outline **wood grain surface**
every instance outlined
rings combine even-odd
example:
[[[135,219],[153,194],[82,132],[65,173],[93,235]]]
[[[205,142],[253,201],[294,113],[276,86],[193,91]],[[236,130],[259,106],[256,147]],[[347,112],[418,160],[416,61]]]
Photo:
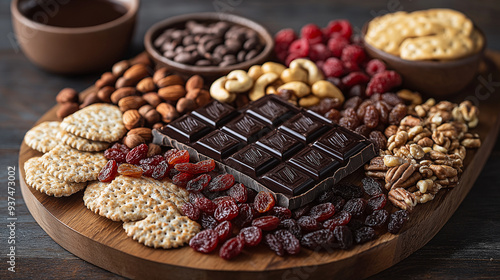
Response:
[[[338,250],[331,252],[314,252],[304,249],[298,256],[278,257],[263,246],[247,251],[241,256],[230,262],[224,261],[215,254],[202,255],[187,248],[172,250],[151,249],[140,244],[127,237],[119,223],[110,221],[87,210],[83,204],[81,192],[67,198],[56,198],[47,196],[25,185],[23,180],[24,172],[20,169],[21,178],[20,183],[24,198],[31,213],[43,229],[59,244],[79,257],[101,267],[126,277],[144,279],[161,278],[168,274],[168,279],[204,279],[218,277],[225,279],[251,279],[256,277],[264,279],[285,278],[293,275],[300,271],[313,279],[322,276],[330,278],[365,278],[381,271],[405,258],[428,242],[450,218],[472,187],[495,143],[500,126],[499,115],[497,108],[499,98],[495,95],[489,103],[481,107],[480,124],[474,132],[480,133],[484,145],[477,151],[468,151],[465,170],[460,179],[458,186],[451,190],[441,191],[432,202],[419,206],[412,216],[412,220],[400,235],[384,234],[374,241],[353,248],[347,251]],[[41,154],[21,144],[19,166],[23,166],[24,160]],[[483,70],[490,74],[494,71],[496,62],[491,60],[500,58],[490,54],[486,60]],[[55,120],[55,107],[44,115],[39,121]],[[458,102],[468,97],[469,92],[467,89],[464,93],[452,98]],[[358,171],[347,179],[357,181],[363,174]],[[499,77],[498,73],[495,69],[495,77]],[[355,269],[361,266],[365,269]]]

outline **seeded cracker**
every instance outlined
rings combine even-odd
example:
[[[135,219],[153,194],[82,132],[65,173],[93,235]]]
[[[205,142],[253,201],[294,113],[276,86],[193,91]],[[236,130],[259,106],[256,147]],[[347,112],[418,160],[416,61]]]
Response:
[[[183,196],[169,191],[160,185],[161,183],[147,177],[136,178],[119,175],[111,183],[95,182],[91,183],[87,188],[83,197],[84,203],[88,209],[98,214],[114,221],[123,221],[125,222],[143,219],[151,212],[156,205],[164,203],[168,201],[174,204],[174,206],[179,207],[185,202]]]
[[[108,162],[102,153],[82,152],[65,145],[60,144],[41,157],[42,165],[47,171],[51,175],[61,180],[68,182],[83,182],[96,180],[101,170],[105,165]]]
[[[41,157],[34,157],[25,162],[24,166],[26,183],[31,187],[39,191],[48,195],[58,197],[71,195],[85,188],[87,184],[86,182],[82,183],[70,183],[60,180],[56,178],[50,174],[45,170],[40,168],[42,162]]]
[[[60,122],[56,121],[52,121],[50,122],[44,122],[30,129],[26,134],[24,138],[25,143],[31,148],[44,153],[48,152],[60,143],[61,143],[60,139],[56,137],[58,132],[60,131]]]
[[[64,119],[61,124],[61,128],[77,136],[96,141],[113,142],[117,141],[123,137],[127,131],[122,122],[122,114],[117,106],[106,104],[93,104],[78,111]]]
[[[60,129],[56,137],[63,143],[77,150],[91,152],[102,151],[106,149],[111,145],[107,142],[95,141],[89,140],[85,138],[79,137],[62,129]]]
[[[132,222],[124,223],[123,227],[128,235],[138,242],[150,247],[167,249],[172,248],[176,248],[185,244],[201,230],[201,226],[187,217],[186,216],[182,216],[173,204],[167,202],[166,203],[155,206],[152,212],[143,220]]]

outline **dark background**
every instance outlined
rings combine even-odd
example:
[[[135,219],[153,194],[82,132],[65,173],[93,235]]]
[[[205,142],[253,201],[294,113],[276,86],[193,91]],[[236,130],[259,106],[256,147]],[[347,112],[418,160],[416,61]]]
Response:
[[[143,50],[142,41],[146,30],[154,23],[171,16],[192,12],[207,11],[230,12],[248,17],[263,24],[273,33],[281,29],[291,27],[299,32],[301,26],[312,22],[324,27],[332,19],[346,18],[351,21],[355,29],[360,29],[364,23],[378,15],[399,10],[411,11],[421,9],[444,7],[456,9],[465,13],[485,32],[489,49],[500,51],[500,1],[492,0],[461,1],[427,0],[318,1],[251,0],[181,1],[142,0],[136,32],[126,58]],[[500,142],[498,141],[486,165],[471,191],[454,215],[437,235],[425,246],[395,266],[374,276],[373,279],[427,279],[446,278],[460,279],[483,278],[498,279],[500,272],[500,217],[498,208],[500,204]],[[71,87],[80,90],[87,88],[97,79],[98,73],[81,76],[60,76],[45,72],[31,65],[16,46],[9,39],[12,34],[10,0],[0,0],[0,193],[0,219],[4,221],[7,216],[7,166],[17,166],[19,147],[26,132],[42,114],[55,105],[55,97],[60,88]],[[6,261],[8,233],[5,222],[0,222],[0,279],[61,278],[84,279],[103,279],[120,277],[79,259],[59,246],[42,230],[29,213],[17,187],[16,198],[16,213],[18,218],[16,232],[17,249],[15,274],[8,272]]]

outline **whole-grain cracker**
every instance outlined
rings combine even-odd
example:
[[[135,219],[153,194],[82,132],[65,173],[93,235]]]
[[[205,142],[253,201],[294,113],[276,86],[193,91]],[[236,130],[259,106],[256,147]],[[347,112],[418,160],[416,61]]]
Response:
[[[60,121],[50,121],[41,123],[30,129],[26,134],[24,138],[25,143],[31,148],[43,153],[47,153],[61,142],[59,138],[57,138],[57,134],[60,130]]]
[[[106,149],[110,146],[110,143],[106,142],[99,141],[95,141],[80,137],[66,131],[61,128],[56,137],[63,143],[77,150],[91,152],[102,151]]]

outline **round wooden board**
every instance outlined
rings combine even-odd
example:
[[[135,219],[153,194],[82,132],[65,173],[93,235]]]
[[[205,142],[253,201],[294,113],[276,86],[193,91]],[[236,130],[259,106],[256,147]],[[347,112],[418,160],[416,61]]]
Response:
[[[207,254],[197,253],[187,247],[172,250],[154,249],[142,245],[128,237],[119,222],[114,222],[93,213],[84,206],[81,192],[65,198],[54,198],[41,193],[26,185],[24,178],[24,162],[29,158],[42,155],[22,143],[19,157],[20,183],[22,194],[30,212],[43,229],[60,245],[77,256],[100,267],[129,278],[154,279],[158,278],[177,279],[271,279],[281,278],[286,279],[345,278],[353,279],[364,278],[379,272],[395,264],[426,244],[445,224],[470,190],[486,161],[494,145],[500,126],[499,116],[497,108],[499,97],[491,96],[489,100],[479,103],[481,113],[479,126],[473,131],[478,133],[483,141],[482,147],[476,151],[468,151],[465,170],[455,188],[441,191],[432,202],[419,206],[411,216],[411,220],[399,235],[385,234],[371,242],[356,246],[347,251],[337,250],[330,252],[315,252],[303,249],[299,255],[294,256],[278,257],[262,245],[248,250],[232,261],[225,261],[219,257],[217,253]],[[493,73],[495,77],[499,77],[496,66],[500,65],[500,54],[489,53],[484,74]],[[457,101],[470,97],[479,84],[469,86],[464,93],[450,99]],[[43,116],[38,122],[57,120],[55,107]],[[347,177],[351,181],[359,181],[362,176],[362,170]]]

